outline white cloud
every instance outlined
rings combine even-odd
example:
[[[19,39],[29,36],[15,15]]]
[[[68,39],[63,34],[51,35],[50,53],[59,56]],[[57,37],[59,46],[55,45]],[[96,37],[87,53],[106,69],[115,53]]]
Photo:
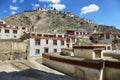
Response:
[[[50,0],[39,0],[37,1],[44,2],[50,2]]]
[[[23,3],[24,1],[25,0],[20,0],[20,3]]]
[[[60,3],[62,1],[58,0],[38,0],[41,2],[47,2],[56,3]]]
[[[12,15],[17,13],[14,11],[11,12]]]
[[[84,14],[85,14],[97,11],[99,10],[99,6],[98,6],[95,4],[91,4],[88,6],[86,6],[81,9],[81,15]]]
[[[19,7],[14,6],[10,5],[9,8],[12,10],[18,10]]]
[[[16,3],[18,1],[16,0],[12,0],[13,3]]]
[[[59,11],[65,9],[67,7],[63,4],[51,4],[48,6],[54,8]]]
[[[12,3],[16,3],[18,1],[20,2],[18,3],[22,3],[26,0],[12,0]]]
[[[36,8],[40,6],[40,4],[33,4],[35,3],[32,4],[33,8]]]
[[[51,0],[52,3],[60,3],[60,0]]]

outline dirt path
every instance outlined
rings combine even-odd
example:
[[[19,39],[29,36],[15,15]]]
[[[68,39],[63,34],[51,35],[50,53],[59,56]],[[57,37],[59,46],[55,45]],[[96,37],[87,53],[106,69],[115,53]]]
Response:
[[[62,75],[66,75],[62,73],[48,67],[44,65],[40,64],[42,62],[37,62],[36,60],[41,58],[39,57],[32,57],[34,58],[30,58],[29,61],[33,64],[35,65],[35,69],[36,69],[47,72],[57,74]]]

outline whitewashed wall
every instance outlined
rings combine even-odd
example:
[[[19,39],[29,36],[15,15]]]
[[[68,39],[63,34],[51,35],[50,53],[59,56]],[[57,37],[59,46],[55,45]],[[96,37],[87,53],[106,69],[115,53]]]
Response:
[[[40,41],[40,45],[35,45],[35,39],[34,38],[30,38],[29,41],[29,49],[28,47],[29,55],[32,56],[41,56],[42,54],[43,52],[44,54],[44,48],[48,47],[46,48],[50,49],[48,51],[49,53],[53,53],[55,48],[56,50],[57,48],[57,52],[61,52],[62,47],[63,48],[66,48],[67,47],[66,42],[66,40],[64,40],[64,45],[61,45],[61,40],[57,40],[57,45],[53,45],[53,40],[52,39],[48,39],[48,44],[46,44],[46,39],[41,39]],[[36,55],[35,52],[36,49],[40,49],[40,54]]]
[[[21,36],[21,32],[18,28],[17,33],[18,34],[14,34],[13,32],[13,29],[9,29],[9,33],[5,33],[5,29],[3,28],[2,27],[0,34],[0,39],[19,39]],[[16,37],[15,38],[15,36],[16,36]]]

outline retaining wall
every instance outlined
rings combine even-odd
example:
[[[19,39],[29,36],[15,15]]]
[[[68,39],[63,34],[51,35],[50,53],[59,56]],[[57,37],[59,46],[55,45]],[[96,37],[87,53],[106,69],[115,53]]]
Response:
[[[120,62],[119,60],[117,61],[98,60],[84,60],[83,58],[83,60],[79,58],[80,59],[68,56],[66,57],[67,56],[63,56],[52,54],[44,54],[42,55],[43,57],[43,64],[44,64],[50,67],[60,71],[67,74],[75,77],[79,77],[80,79],[81,80],[119,80],[120,78]]]
[[[90,63],[88,60],[88,62],[84,60],[80,61],[82,60],[70,59],[68,59],[64,57],[58,57],[48,54],[43,54],[43,64],[44,64],[55,69],[67,74],[75,77],[78,77],[82,80],[102,80],[102,73],[103,73],[102,71],[103,67],[103,63],[102,61],[96,62],[91,61]]]

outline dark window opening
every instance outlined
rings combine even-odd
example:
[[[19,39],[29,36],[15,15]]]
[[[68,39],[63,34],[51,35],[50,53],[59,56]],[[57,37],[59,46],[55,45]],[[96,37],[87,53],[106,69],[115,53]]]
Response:
[[[17,30],[13,30],[13,33],[16,34],[17,34]]]
[[[57,40],[53,40],[53,45],[57,45]]]
[[[9,30],[5,30],[5,33],[9,33]]]
[[[40,45],[40,40],[36,40],[35,43],[35,45]]]
[[[40,50],[38,49],[36,49],[35,52],[36,56],[38,54],[40,54]]]
[[[48,48],[44,48],[44,53],[48,53],[49,48],[48,50]]]
[[[64,41],[61,41],[61,45],[64,45]]]
[[[110,39],[110,35],[108,34],[106,34],[106,39]]]
[[[54,49],[54,52],[57,52],[57,49]]]
[[[48,44],[48,40],[46,40],[46,44]]]

